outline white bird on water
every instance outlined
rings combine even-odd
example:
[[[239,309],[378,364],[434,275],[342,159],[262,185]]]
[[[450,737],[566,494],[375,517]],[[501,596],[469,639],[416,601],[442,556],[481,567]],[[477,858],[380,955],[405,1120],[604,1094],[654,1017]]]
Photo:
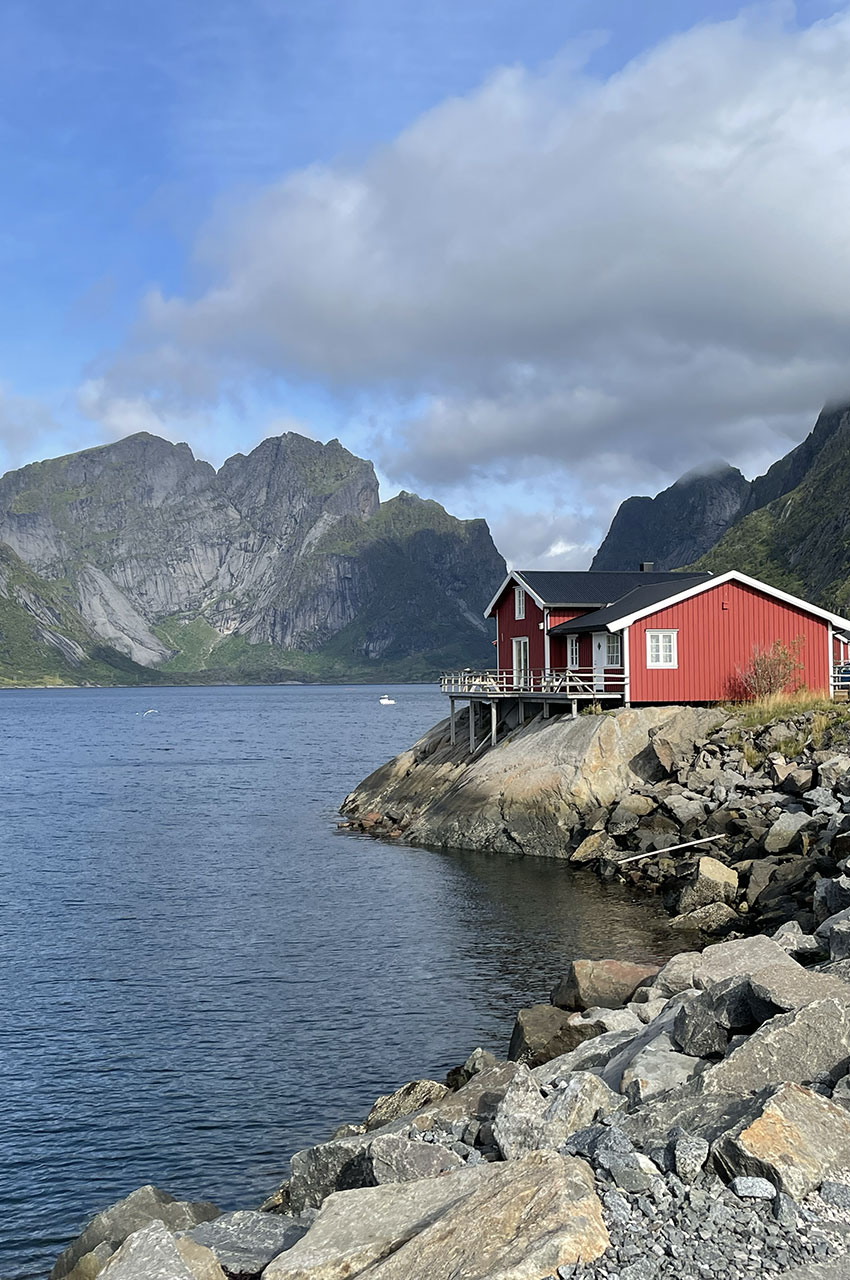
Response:
[[[388,695],[384,694],[379,700],[380,704],[385,706],[390,705],[395,705],[395,700],[390,698]]]

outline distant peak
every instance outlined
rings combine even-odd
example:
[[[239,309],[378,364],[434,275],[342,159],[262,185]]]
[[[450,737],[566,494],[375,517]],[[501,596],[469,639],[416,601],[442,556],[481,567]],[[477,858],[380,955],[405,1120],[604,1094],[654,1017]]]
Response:
[[[743,479],[743,475],[738,468],[731,465],[728,461],[716,458],[697,465],[685,473],[676,481],[674,485],[688,485],[706,479],[718,479],[733,476]]]

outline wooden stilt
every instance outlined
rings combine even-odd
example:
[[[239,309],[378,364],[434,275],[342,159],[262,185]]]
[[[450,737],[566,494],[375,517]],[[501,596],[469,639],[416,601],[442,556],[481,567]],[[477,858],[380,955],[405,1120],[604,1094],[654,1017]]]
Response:
[[[450,698],[450,742],[453,747],[456,743],[456,706],[454,698]]]
[[[518,700],[518,723],[520,726],[524,724],[524,702],[521,696]]]
[[[469,707],[469,749],[471,755],[475,750],[476,728],[476,709],[477,705],[474,700],[470,700]]]
[[[545,720],[549,718],[549,705],[548,701],[543,701],[543,719]]]
[[[576,699],[571,700],[571,716],[574,720],[577,716],[578,712],[578,703]]]
[[[497,704],[495,700],[490,700],[491,722],[491,746],[495,747],[497,743]]]

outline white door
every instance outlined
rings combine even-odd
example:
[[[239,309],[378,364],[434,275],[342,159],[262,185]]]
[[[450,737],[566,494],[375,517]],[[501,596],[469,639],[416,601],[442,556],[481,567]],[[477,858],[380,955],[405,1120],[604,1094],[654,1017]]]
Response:
[[[605,670],[607,663],[607,632],[602,633],[593,633],[592,639],[593,649],[593,687],[595,692],[605,692]]]
[[[529,667],[529,641],[527,636],[513,639],[513,667],[514,687],[521,689],[528,687]]]

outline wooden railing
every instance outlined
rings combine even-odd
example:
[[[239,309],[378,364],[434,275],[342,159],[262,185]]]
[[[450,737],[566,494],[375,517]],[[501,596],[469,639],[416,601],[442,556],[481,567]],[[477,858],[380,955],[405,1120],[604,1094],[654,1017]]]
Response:
[[[835,663],[832,672],[831,685],[833,693],[839,693],[850,694],[850,663]]]
[[[496,696],[522,693],[554,696],[586,698],[599,694],[621,694],[626,686],[625,670],[621,667],[598,671],[588,668],[561,669],[557,670],[533,669],[520,673],[509,670],[464,670],[443,672],[441,676],[441,689],[443,693],[456,696]]]

